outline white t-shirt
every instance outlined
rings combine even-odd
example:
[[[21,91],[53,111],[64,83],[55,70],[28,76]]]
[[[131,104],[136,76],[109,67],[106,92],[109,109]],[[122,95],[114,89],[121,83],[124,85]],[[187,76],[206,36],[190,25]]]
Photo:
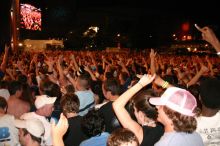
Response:
[[[44,139],[47,146],[53,145],[52,144],[52,139],[51,126],[50,122],[43,116],[38,115],[34,112],[28,112],[30,113],[26,113],[21,116],[20,119],[38,119],[43,123],[45,130]]]
[[[197,122],[197,130],[196,130],[201,136],[203,140],[205,146],[220,146],[220,111],[217,113],[212,117],[207,117],[201,116],[196,118]]]
[[[16,146],[20,145],[19,140],[18,133],[18,129],[15,127],[14,122],[15,119],[14,116],[8,114],[4,114],[6,115],[0,116],[0,146]]]

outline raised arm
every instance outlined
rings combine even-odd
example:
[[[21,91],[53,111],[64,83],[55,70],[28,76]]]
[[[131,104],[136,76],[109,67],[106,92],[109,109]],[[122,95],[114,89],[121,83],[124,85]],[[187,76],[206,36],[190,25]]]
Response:
[[[71,56],[71,58],[73,62],[72,62],[74,66],[74,67],[78,73],[79,71],[79,67],[76,61],[76,59],[73,53]]]
[[[218,39],[212,29],[208,27],[202,27],[204,28],[199,27],[196,23],[195,26],[202,34],[203,39],[211,44],[217,52],[217,53],[219,52],[220,54],[220,43]],[[218,55],[220,55],[219,53]]]
[[[89,66],[84,66],[84,70],[88,72],[90,75],[93,81],[97,81],[97,79],[93,73]]]
[[[197,83],[197,82],[202,75],[209,70],[207,67],[202,64],[201,67],[200,71],[198,72],[197,73],[187,84],[187,88],[188,87]]]
[[[143,138],[143,130],[141,126],[135,121],[133,120],[125,108],[125,106],[132,97],[145,86],[152,82],[155,77],[155,75],[151,76],[152,75],[147,75],[145,74],[139,81],[139,82],[122,94],[117,100],[113,102],[113,108],[117,117],[124,128],[127,128],[133,132],[137,137],[140,143],[142,142]]]
[[[7,61],[8,61],[9,49],[10,47],[6,45],[5,46],[5,51],[4,55],[0,68],[1,71],[5,72],[6,71]]]
[[[54,121],[52,124],[52,134],[53,146],[64,146],[63,137],[66,132],[68,128],[69,127],[67,118],[62,114],[61,113],[60,118],[56,126]]]
[[[150,56],[150,64],[151,74],[155,74],[156,72],[155,62],[155,58],[156,54],[153,49],[151,49]]]

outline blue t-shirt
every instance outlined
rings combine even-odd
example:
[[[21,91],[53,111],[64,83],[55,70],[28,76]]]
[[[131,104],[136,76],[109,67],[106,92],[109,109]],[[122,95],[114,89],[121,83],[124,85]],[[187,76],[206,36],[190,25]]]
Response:
[[[155,145],[156,146],[204,146],[201,136],[197,133],[195,132],[191,133],[181,132],[166,132],[161,138]]]
[[[83,116],[88,113],[89,109],[93,108],[95,104],[94,99],[94,93],[92,91],[88,90],[84,91],[76,91],[75,93],[78,97],[80,102],[79,111],[78,115]]]
[[[84,141],[79,145],[81,146],[106,146],[108,137],[109,135],[110,134],[106,132],[102,132],[104,133],[101,133],[101,135],[92,137]]]

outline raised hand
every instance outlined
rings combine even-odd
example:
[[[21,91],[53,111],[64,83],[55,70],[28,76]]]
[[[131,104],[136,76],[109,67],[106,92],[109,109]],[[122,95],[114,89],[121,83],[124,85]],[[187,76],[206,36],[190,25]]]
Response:
[[[144,87],[145,86],[151,83],[154,79],[156,75],[157,74],[152,75],[146,74],[144,74],[138,82],[140,84]]]
[[[53,66],[55,62],[55,61],[52,57],[46,57],[48,58],[44,61],[49,67],[50,65]]]
[[[206,41],[213,45],[217,42],[215,41],[219,41],[218,40],[215,34],[211,28],[207,27],[207,26],[202,28],[200,27],[196,24],[195,25],[195,26],[197,29],[198,30],[202,33],[202,38]]]
[[[57,124],[55,126],[55,122],[52,123],[52,135],[55,136],[56,139],[56,136],[63,137],[63,136],[66,132],[68,128],[69,127],[67,118],[62,114],[64,113],[61,113],[60,118]]]
[[[8,52],[10,48],[10,45],[9,47],[6,43],[5,46],[5,52]]]
[[[155,58],[155,57],[157,53],[153,51],[155,50],[153,49],[151,49],[150,56],[150,58]]]
[[[204,73],[205,73],[209,71],[208,67],[204,66],[206,65],[201,65],[201,69],[200,70]]]

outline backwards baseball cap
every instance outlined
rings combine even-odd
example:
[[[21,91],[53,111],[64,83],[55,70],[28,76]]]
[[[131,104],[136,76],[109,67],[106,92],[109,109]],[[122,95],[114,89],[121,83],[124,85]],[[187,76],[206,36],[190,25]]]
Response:
[[[36,96],[35,105],[37,109],[38,109],[48,104],[53,104],[56,100],[57,97],[50,97],[46,95],[39,95],[41,96]]]
[[[149,102],[154,105],[164,105],[177,112],[187,116],[193,116],[196,114],[192,112],[194,111],[194,110],[197,106],[196,98],[189,92],[187,90],[175,87],[170,87],[164,92],[160,98],[150,98]]]
[[[22,128],[26,129],[29,133],[36,137],[41,138],[44,134],[45,131],[43,123],[41,121],[37,119],[32,119],[20,120],[16,119],[14,123],[17,128]]]

